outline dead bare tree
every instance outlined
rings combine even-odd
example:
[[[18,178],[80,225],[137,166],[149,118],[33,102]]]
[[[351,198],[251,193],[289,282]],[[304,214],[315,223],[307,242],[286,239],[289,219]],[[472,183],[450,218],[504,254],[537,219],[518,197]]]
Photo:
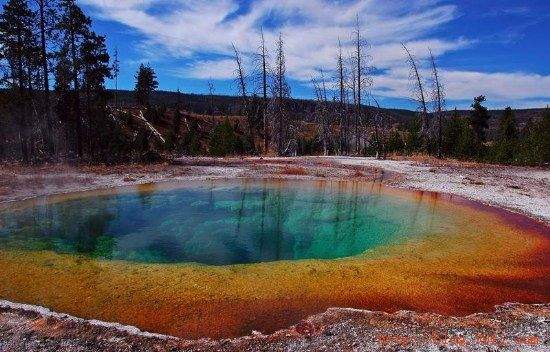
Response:
[[[421,130],[422,142],[425,148],[427,143],[428,123],[428,111],[425,92],[422,77],[419,71],[417,63],[414,57],[410,51],[403,42],[401,44],[407,54],[407,61],[409,65],[410,69],[409,79],[413,82],[413,87],[414,100],[418,102],[420,106],[421,112]]]
[[[328,155],[329,147],[332,144],[331,131],[332,124],[331,123],[330,114],[328,104],[325,77],[322,69],[320,72],[320,81],[314,78],[311,80],[314,87],[317,102],[315,112],[316,122],[317,122],[319,138],[323,147],[323,155]]]
[[[247,120],[248,133],[248,137],[247,135],[253,153],[255,149],[254,137],[255,119],[253,108],[250,102],[247,91],[247,79],[243,63],[242,57],[240,53],[234,44],[232,44],[233,49],[234,53],[234,57],[236,66],[236,78],[243,105],[243,111]]]
[[[372,70],[372,66],[369,66],[369,61],[372,59],[368,53],[369,44],[362,35],[359,14],[356,18],[355,28],[353,34],[353,40],[354,52],[352,55],[352,61],[354,68],[355,78],[356,98],[355,102],[356,106],[355,125],[355,152],[359,154],[361,137],[360,132],[360,126],[363,122],[363,111],[362,107],[363,97],[363,89],[372,85],[372,79],[370,75]]]
[[[277,46],[273,82],[272,88],[273,92],[273,103],[272,105],[274,117],[274,130],[277,140],[277,151],[279,155],[285,155],[289,154],[292,142],[290,139],[291,122],[285,105],[290,97],[290,89],[286,79],[286,61],[284,51],[284,43],[282,33],[280,33]]]
[[[210,115],[214,115],[214,96],[215,88],[213,83],[210,79],[208,82],[209,106],[209,113]]]
[[[340,153],[347,153],[349,150],[349,116],[347,106],[347,95],[346,72],[341,41],[339,38],[338,43],[338,48],[339,48],[337,60],[337,78],[339,94],[338,114],[340,126],[339,125],[340,133]]]
[[[436,63],[435,58],[430,48],[429,49],[432,67],[432,98],[434,106],[434,111],[436,115],[438,124],[437,129],[437,154],[440,159],[442,156],[442,121],[444,113],[445,105],[445,94],[444,87],[441,82],[438,69]]]
[[[232,44],[233,49],[234,53],[234,58],[236,66],[236,72],[237,78],[236,78],[240,94],[243,101],[244,106],[245,110],[248,100],[246,81],[245,73],[244,69],[241,55],[234,44]]]
[[[258,51],[257,58],[261,79],[261,87],[262,101],[260,109],[261,117],[263,126],[263,130],[264,150],[267,153],[269,146],[269,121],[267,121],[267,115],[266,111],[268,103],[268,72],[269,68],[268,61],[268,53],[265,41],[264,33],[262,27],[260,30],[260,45]]]

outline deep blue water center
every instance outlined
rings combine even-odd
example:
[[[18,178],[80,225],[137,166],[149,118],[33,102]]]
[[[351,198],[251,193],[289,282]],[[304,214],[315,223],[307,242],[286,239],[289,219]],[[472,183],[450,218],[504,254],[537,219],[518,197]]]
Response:
[[[0,248],[22,250],[47,250],[63,253],[81,254],[100,259],[166,263],[194,262],[212,265],[238,264],[313,258],[328,259],[358,255],[371,248],[439,230],[446,220],[430,206],[349,183],[291,181],[285,182],[247,181],[205,182],[181,187],[156,190],[154,186],[139,187],[134,190],[79,198],[58,202],[44,200],[22,208],[0,212]]]

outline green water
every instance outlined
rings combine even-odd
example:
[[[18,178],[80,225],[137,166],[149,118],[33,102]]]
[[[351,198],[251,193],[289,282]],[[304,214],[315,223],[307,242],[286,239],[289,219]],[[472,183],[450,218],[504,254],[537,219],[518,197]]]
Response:
[[[393,196],[379,192],[335,182],[318,183],[293,181],[279,183],[246,180],[229,182],[206,182],[173,189],[121,192],[98,196],[89,196],[61,202],[44,201],[19,209],[8,209],[0,213],[0,249],[41,250],[86,255],[96,258],[161,263],[195,262],[213,265],[237,264],[312,258],[327,259],[354,256],[381,245],[389,244],[436,232],[445,232],[451,221],[450,215],[437,211],[431,203],[415,201],[411,198]]]

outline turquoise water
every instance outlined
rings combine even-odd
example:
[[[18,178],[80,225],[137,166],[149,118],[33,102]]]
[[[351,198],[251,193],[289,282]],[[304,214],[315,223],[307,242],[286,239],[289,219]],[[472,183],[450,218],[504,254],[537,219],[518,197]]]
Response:
[[[196,262],[213,265],[237,264],[312,258],[329,259],[358,255],[373,248],[436,232],[444,232],[452,221],[449,215],[436,210],[432,203],[415,201],[412,197],[399,197],[349,183],[329,182],[316,183],[303,181],[273,182],[248,180],[244,181],[202,183],[169,189],[141,188],[99,196],[89,196],[58,202],[43,201],[18,209],[7,209],[0,213],[0,249],[47,250],[62,253],[80,254],[98,258],[154,263]]]

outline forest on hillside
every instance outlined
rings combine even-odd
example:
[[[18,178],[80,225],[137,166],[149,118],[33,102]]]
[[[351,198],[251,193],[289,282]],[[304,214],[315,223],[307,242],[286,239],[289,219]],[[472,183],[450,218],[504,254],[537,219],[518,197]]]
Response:
[[[359,17],[350,36],[353,50],[346,53],[338,40],[339,54],[335,59],[333,72],[321,72],[312,82],[315,100],[294,100],[287,80],[284,35],[280,35],[275,47],[269,49],[260,30],[257,53],[243,53],[234,45],[236,97],[216,96],[213,83],[209,83],[209,95],[193,95],[176,92],[158,92],[159,83],[154,68],[144,62],[135,73],[135,91],[118,91],[118,79],[121,68],[118,51],[107,49],[105,36],[94,32],[91,20],[73,0],[8,0],[0,12],[0,159],[21,162],[27,164],[49,162],[95,163],[145,162],[167,159],[177,155],[348,155],[385,157],[391,154],[429,153],[437,156],[518,165],[547,165],[550,161],[550,109],[488,111],[485,96],[472,97],[471,109],[467,111],[448,110],[445,101],[445,84],[441,81],[436,57],[430,58],[431,76],[423,77],[419,62],[404,42],[403,59],[410,67],[411,97],[418,105],[417,111],[381,108],[371,90],[376,83],[370,45],[364,37]],[[254,55],[254,67],[246,67],[243,55]],[[113,82],[116,88],[108,91],[106,82]]]

